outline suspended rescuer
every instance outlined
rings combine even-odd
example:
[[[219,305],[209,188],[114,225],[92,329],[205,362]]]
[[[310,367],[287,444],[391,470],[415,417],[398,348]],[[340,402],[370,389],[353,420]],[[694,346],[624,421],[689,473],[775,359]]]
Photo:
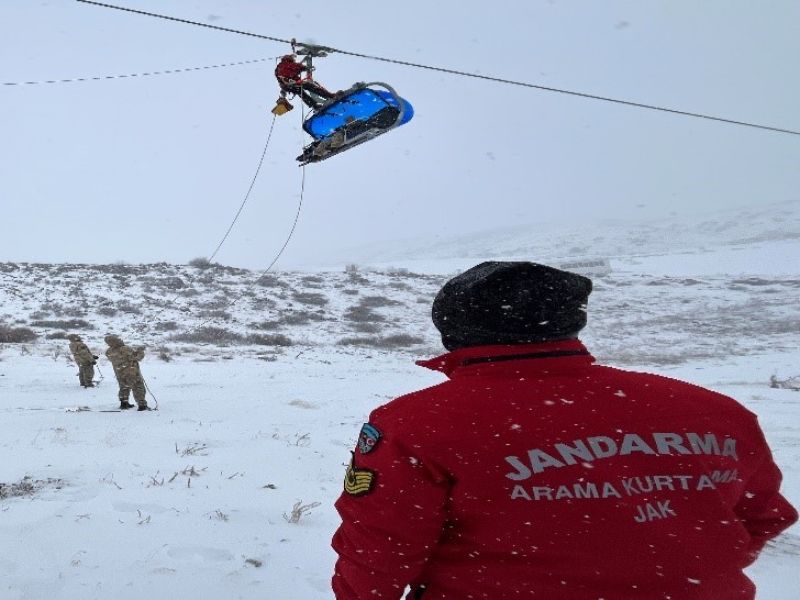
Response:
[[[409,585],[411,600],[515,599],[570,600],[753,600],[756,588],[742,570],[756,559],[765,543],[797,520],[797,512],[779,493],[781,477],[755,415],[727,396],[674,379],[598,365],[576,335],[584,327],[591,280],[578,275],[529,262],[486,262],[448,281],[433,301],[433,320],[449,353],[418,364],[447,375],[444,383],[395,399],[374,411],[363,427],[346,474],[343,493],[335,505],[343,521],[332,541],[338,556],[332,583],[337,600],[398,600]]]
[[[78,334],[71,334],[66,337],[69,341],[69,348],[75,362],[78,366],[79,370],[78,375],[80,385],[85,388],[94,387],[93,379],[94,377],[94,369],[98,356],[94,355]]]
[[[311,78],[311,68],[302,62],[295,62],[295,55],[291,54],[282,57],[276,67],[275,75],[281,89],[281,93],[276,106],[273,110],[277,114],[283,114],[294,107],[286,99],[287,94],[297,95],[310,109],[315,110],[326,101],[335,95]],[[308,77],[301,76],[304,72],[308,73]],[[279,109],[282,105],[283,109]]]
[[[149,410],[146,399],[146,386],[140,370],[139,363],[144,358],[145,350],[144,346],[134,347],[126,346],[119,336],[111,334],[104,337],[108,347],[106,355],[112,365],[119,387],[120,408],[124,410],[134,407],[128,402],[131,391],[139,411],[145,411]]]

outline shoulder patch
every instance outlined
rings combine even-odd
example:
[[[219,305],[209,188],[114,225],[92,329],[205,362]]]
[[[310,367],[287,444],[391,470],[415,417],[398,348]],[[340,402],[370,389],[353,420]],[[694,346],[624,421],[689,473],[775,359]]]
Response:
[[[361,496],[370,492],[374,485],[376,478],[376,473],[369,469],[357,468],[354,464],[354,456],[350,462],[346,471],[344,482],[344,491],[351,496]]]
[[[363,425],[358,438],[358,449],[362,454],[366,454],[374,450],[382,436],[380,432],[376,427],[369,423],[362,424]]]

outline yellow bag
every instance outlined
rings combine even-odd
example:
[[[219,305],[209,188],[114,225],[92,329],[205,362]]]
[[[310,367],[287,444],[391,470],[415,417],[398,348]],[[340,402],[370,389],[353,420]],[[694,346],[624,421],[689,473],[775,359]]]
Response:
[[[275,116],[280,116],[288,112],[293,109],[293,105],[286,100],[287,99],[280,97],[276,102],[275,107],[271,111]]]

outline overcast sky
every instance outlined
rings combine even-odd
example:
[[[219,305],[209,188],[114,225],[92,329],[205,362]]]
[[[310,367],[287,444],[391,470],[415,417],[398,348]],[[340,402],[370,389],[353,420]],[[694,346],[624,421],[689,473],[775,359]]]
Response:
[[[647,218],[793,200],[800,195],[800,138],[335,54],[317,62],[316,77],[331,89],[344,89],[356,81],[386,81],[415,106],[415,119],[393,132],[306,170],[304,203],[297,229],[278,267],[317,263],[349,246],[403,237],[446,236],[523,223],[540,224],[616,217]],[[794,0],[544,1],[409,0],[405,2],[213,0],[108,0],[120,5],[277,37],[311,41],[351,51],[799,130],[800,3]],[[264,146],[277,93],[272,61],[178,74],[71,83],[0,86],[0,261],[181,262],[212,253],[246,194]],[[64,0],[3,0],[0,4],[0,80],[4,83],[149,72],[276,57],[290,50],[286,45]],[[295,159],[305,141],[298,109],[278,119],[262,171],[241,219],[217,258],[222,263],[256,268],[267,266],[283,243],[294,219],[303,180]]]

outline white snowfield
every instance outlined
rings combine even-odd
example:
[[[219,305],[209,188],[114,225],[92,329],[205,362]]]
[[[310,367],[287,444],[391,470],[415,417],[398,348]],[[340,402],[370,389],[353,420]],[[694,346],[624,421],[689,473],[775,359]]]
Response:
[[[396,270],[275,274],[255,285],[258,273],[164,265],[96,267],[0,264],[0,323],[40,334],[34,342],[4,344],[0,350],[0,593],[2,600],[280,599],[319,600],[332,598],[329,583],[335,557],[328,543],[339,522],[333,507],[357,433],[370,410],[397,395],[439,382],[442,376],[415,366],[412,361],[442,350],[429,319],[430,302],[445,277]],[[785,382],[800,374],[800,254],[796,239],[754,239],[742,244],[610,258],[612,273],[595,281],[584,340],[601,362],[685,379],[732,395],[758,414],[785,477],[783,493],[800,506],[800,391],[770,386],[770,378]],[[117,389],[101,337],[111,330],[149,349],[141,370],[158,402],[157,412],[102,412],[117,408]],[[800,554],[800,532],[796,526],[769,546],[749,573],[759,586],[758,600],[797,599],[796,571]],[[100,358],[103,379],[95,389],[79,389],[74,365],[68,362],[62,331],[77,331]],[[443,258],[447,263],[408,262],[411,271],[446,274],[479,261]]]

